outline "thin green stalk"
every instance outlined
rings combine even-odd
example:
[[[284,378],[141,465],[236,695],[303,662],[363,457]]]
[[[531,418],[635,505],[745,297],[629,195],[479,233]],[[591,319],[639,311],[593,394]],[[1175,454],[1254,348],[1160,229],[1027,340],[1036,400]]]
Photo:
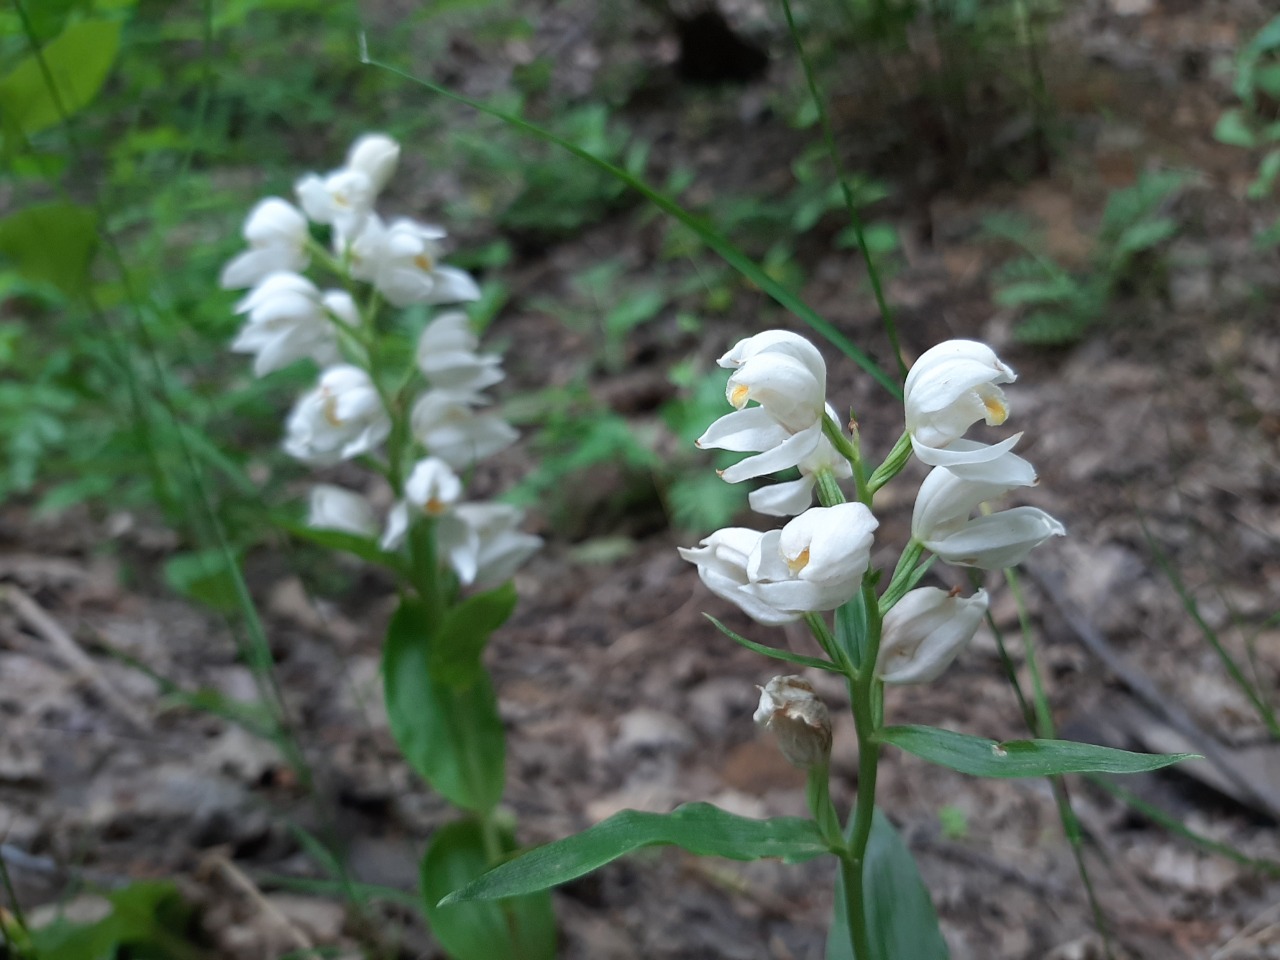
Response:
[[[904,431],[882,463],[873,470],[866,483],[868,493],[873,496],[881,488],[900,473],[905,466],[913,451],[910,435]]]
[[[846,676],[852,677],[856,672],[856,668],[850,662],[833,635],[821,614],[814,612],[804,613],[804,620],[819,646],[832,662],[837,665]]]
[[[858,448],[850,438],[846,436],[841,426],[832,417],[824,414],[823,425],[823,431],[825,436],[833,445],[838,453],[850,463],[851,467],[855,467],[860,461],[860,454]]]
[[[688,211],[673,199],[626,170],[555,134],[520,117],[403,71],[373,58],[364,49],[361,61],[472,109],[496,118],[515,128],[554,145],[606,172],[688,227],[709,247],[743,276],[824,337],[869,374],[895,398],[902,399],[901,386],[831,323],[822,317],[795,294],[773,278],[744,252],[702,218]]]
[[[844,843],[839,818],[830,797],[830,770],[828,762],[810,768],[807,773],[806,790],[806,797],[810,811],[826,842],[834,851],[843,851]]]
[[[865,262],[874,297],[897,364],[899,380],[905,380],[907,368],[902,354],[895,319],[883,292],[883,286],[865,235],[865,228],[837,147],[830,118],[811,63],[805,49],[793,16],[790,0],[781,0],[787,26],[803,68],[810,96],[818,115],[826,148],[833,165],[860,252]]]

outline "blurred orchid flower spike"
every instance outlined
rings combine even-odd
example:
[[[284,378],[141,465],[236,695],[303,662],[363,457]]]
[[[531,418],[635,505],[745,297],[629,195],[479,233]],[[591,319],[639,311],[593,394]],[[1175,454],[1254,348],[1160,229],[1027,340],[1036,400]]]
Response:
[[[726,388],[726,397],[735,410],[715,421],[696,442],[699,447],[757,453],[720,473],[727,482],[738,482],[796,466],[816,451],[823,435],[823,417],[826,412],[826,367],[820,353],[807,339],[787,331],[771,330],[741,341],[718,360],[720,366],[733,369]]]
[[[358,367],[342,364],[327,369],[322,374],[317,388],[301,397],[287,420],[284,448],[289,455],[312,465],[327,466],[368,453],[384,441],[390,432],[391,424],[377,391],[367,373]]]
[[[379,526],[372,506],[365,497],[345,488],[327,484],[318,484],[311,490],[309,514],[307,524],[313,529],[332,530],[368,537],[373,536]]]
[[[860,588],[862,576],[868,568],[873,537],[878,522],[867,507],[860,503],[844,503],[829,507],[812,507],[780,529],[765,533],[751,552],[746,565],[747,584],[743,589],[774,609],[798,613],[832,610],[849,601]]]
[[[968,340],[950,340],[933,347],[920,356],[909,372],[904,387],[906,427],[916,451],[924,460],[930,448],[949,448],[980,418],[990,425],[1002,425],[1008,417],[1009,409],[1003,392],[997,385],[1016,381],[1016,375],[986,344]]]
[[[784,755],[793,765],[805,769],[826,764],[829,760],[832,742],[832,727],[827,707],[816,695],[811,684],[800,676],[780,676],[772,678],[762,689],[759,704],[753,716],[755,722],[773,732]]]
[[[285,200],[275,197],[269,197],[259,202],[249,213],[242,231],[249,248],[227,263],[220,276],[220,285],[225,289],[250,288],[274,272],[299,272],[309,264],[309,256],[306,246],[310,237],[306,219],[300,211]]]
[[[248,320],[231,345],[232,351],[256,355],[253,369],[256,376],[262,376],[304,358],[311,358],[322,367],[337,363],[341,358],[332,316],[349,326],[357,326],[359,319],[354,301],[345,291],[335,290],[322,294],[306,277],[293,273],[272,273],[236,304],[235,313],[248,313]]]
[[[733,527],[719,530],[702,540],[697,548],[677,548],[681,557],[696,565],[699,577],[712,593],[735,604],[753,619],[764,625],[775,626],[795,621],[802,615],[797,612],[780,610],[745,590],[748,583],[747,564],[764,533],[746,528]]]
[[[943,467],[934,468],[921,484],[913,511],[912,536],[947,563],[990,570],[1012,566],[1022,561],[1034,548],[1052,537],[1065,534],[1065,529],[1059,521],[1038,508],[1023,506],[971,519],[970,515],[983,503],[1001,496],[1018,487],[1029,486],[1035,482],[1034,472],[1025,460],[1007,452],[984,465],[982,479],[965,478]]]
[[[887,683],[904,684],[929,682],[938,678],[971,640],[988,608],[988,596],[984,589],[967,598],[958,597],[958,591],[947,592],[934,587],[924,587],[909,591],[884,615],[881,642],[876,668],[877,675]]]

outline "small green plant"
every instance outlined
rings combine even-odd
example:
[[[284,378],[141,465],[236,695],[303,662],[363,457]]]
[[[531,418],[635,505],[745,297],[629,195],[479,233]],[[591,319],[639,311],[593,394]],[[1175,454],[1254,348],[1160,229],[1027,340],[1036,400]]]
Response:
[[[1242,103],[1221,113],[1213,134],[1222,143],[1255,151],[1265,151],[1259,163],[1256,177],[1246,192],[1250,199],[1261,200],[1273,195],[1280,173],[1280,15],[1262,28],[1237,54],[1233,90]],[[1260,247],[1270,247],[1280,243],[1280,219],[1273,226],[1258,236],[1256,241]]]
[[[1015,335],[1024,342],[1048,346],[1076,343],[1104,318],[1125,285],[1136,281],[1136,265],[1177,231],[1177,221],[1165,214],[1169,203],[1187,181],[1186,175],[1172,172],[1144,173],[1134,186],[1113,192],[1105,207],[1088,269],[1074,272],[1038,250],[1040,245],[1026,223],[1006,217],[991,217],[985,222],[988,233],[1019,245],[1028,253],[1000,267],[994,278],[996,303],[1024,311]]]

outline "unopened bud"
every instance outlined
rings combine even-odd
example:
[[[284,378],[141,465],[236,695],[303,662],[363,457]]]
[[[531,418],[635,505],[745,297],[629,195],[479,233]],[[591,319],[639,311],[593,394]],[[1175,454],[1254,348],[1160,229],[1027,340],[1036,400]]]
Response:
[[[812,685],[799,676],[780,676],[772,679],[762,689],[759,705],[754,715],[755,722],[772,730],[785,757],[797,767],[807,768],[826,763],[830,755],[832,740],[832,729],[828,711],[824,703],[816,697]]]

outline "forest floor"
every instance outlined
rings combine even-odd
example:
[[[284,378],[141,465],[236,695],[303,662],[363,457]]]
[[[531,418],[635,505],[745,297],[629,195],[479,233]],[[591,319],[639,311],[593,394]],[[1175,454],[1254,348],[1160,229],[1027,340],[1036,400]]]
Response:
[[[1042,481],[1025,499],[1062,518],[1070,534],[1037,550],[1021,583],[1060,735],[1139,750],[1191,749],[1209,759],[1124,784],[1205,835],[1252,856],[1280,862],[1280,754],[1161,569],[1162,556],[1194,591],[1201,614],[1244,663],[1248,639],[1263,692],[1280,688],[1280,593],[1280,270],[1252,239],[1270,221],[1243,196],[1258,159],[1212,140],[1213,123],[1232,98],[1223,64],[1263,18],[1256,4],[1112,1],[1071,12],[1055,30],[1046,69],[1057,118],[1070,134],[1046,172],[1013,180],[943,157],[922,173],[907,168],[891,218],[904,242],[889,288],[908,360],[945,337],[986,339],[1017,371],[1011,422]],[[120,651],[186,690],[205,688],[251,703],[259,691],[223,621],[166,593],[154,574],[173,537],[144,517],[82,510],[45,522],[11,502],[0,515],[0,835],[18,894],[28,909],[58,901],[74,878],[101,886],[143,878],[179,878],[218,956],[260,958],[311,945],[401,944],[405,956],[435,956],[428,936],[404,905],[375,903],[363,917],[340,900],[280,886],[278,877],[322,877],[297,828],[337,842],[355,880],[413,891],[424,838],[451,814],[399,761],[380,702],[379,646],[395,593],[380,575],[350,567],[343,596],[327,600],[281,556],[251,557],[251,579],[315,788],[304,791],[275,749],[224,718],[179,705],[151,678],[106,653]],[[711,532],[672,533],[658,511],[619,508],[619,475],[600,468],[569,493],[587,519],[566,535],[549,508],[532,518],[548,545],[516,579],[522,603],[489,652],[509,739],[507,800],[526,844],[565,836],[625,807],[659,811],[704,798],[746,815],[804,814],[803,778],[750,722],[759,685],[780,670],[717,634],[702,612],[749,633],[744,617],[706,592],[675,550]],[[1046,780],[978,781],[887,751],[877,795],[917,856],[956,960],[1101,957],[1090,907]],[[702,861],[671,851],[627,858],[557,892],[563,956],[570,960],[820,958],[831,907],[828,868]],[[1280,957],[1280,881],[1177,838],[1090,783],[1067,781],[1083,831],[1084,856],[1119,958]],[[1013,340],[1014,314],[993,304],[988,277],[1008,252],[979,231],[992,210],[1017,211],[1039,222],[1052,255],[1082,266],[1107,192],[1156,167],[1192,174],[1173,204],[1181,228],[1152,277],[1078,346],[1046,352]],[[511,389],[535,389],[563,375],[583,340],[530,301],[567,290],[571,273],[607,250],[640,271],[654,260],[659,228],[626,211],[542,251],[523,250],[504,276],[513,297],[493,329],[506,340]],[[694,94],[673,83],[630,108],[629,123],[655,137],[654,157],[749,191],[802,136],[760,107],[754,86]],[[635,332],[622,373],[597,377],[592,389],[639,426],[654,424],[672,363],[695,352],[710,360],[738,338],[792,320],[748,290],[695,336],[662,319]],[[889,716],[1004,739],[1027,735],[992,634],[985,629],[940,682],[888,693]],[[875,356],[890,356],[863,272],[850,252],[816,244],[798,250],[809,271],[804,299]],[[828,350],[833,403],[856,411],[867,448],[885,453],[901,431],[901,410],[866,376]],[[836,721],[835,802],[846,810],[856,789],[856,754],[842,686],[813,677]],[[881,496],[880,563],[907,539],[915,472]],[[910,106],[849,97],[835,103],[841,137],[853,141]],[[1026,687],[1029,682],[1014,593],[992,575],[993,609]],[[560,55],[588,71],[614,51],[580,29]],[[527,467],[522,445],[476,480],[496,490]],[[851,168],[877,164],[852,144]]]

